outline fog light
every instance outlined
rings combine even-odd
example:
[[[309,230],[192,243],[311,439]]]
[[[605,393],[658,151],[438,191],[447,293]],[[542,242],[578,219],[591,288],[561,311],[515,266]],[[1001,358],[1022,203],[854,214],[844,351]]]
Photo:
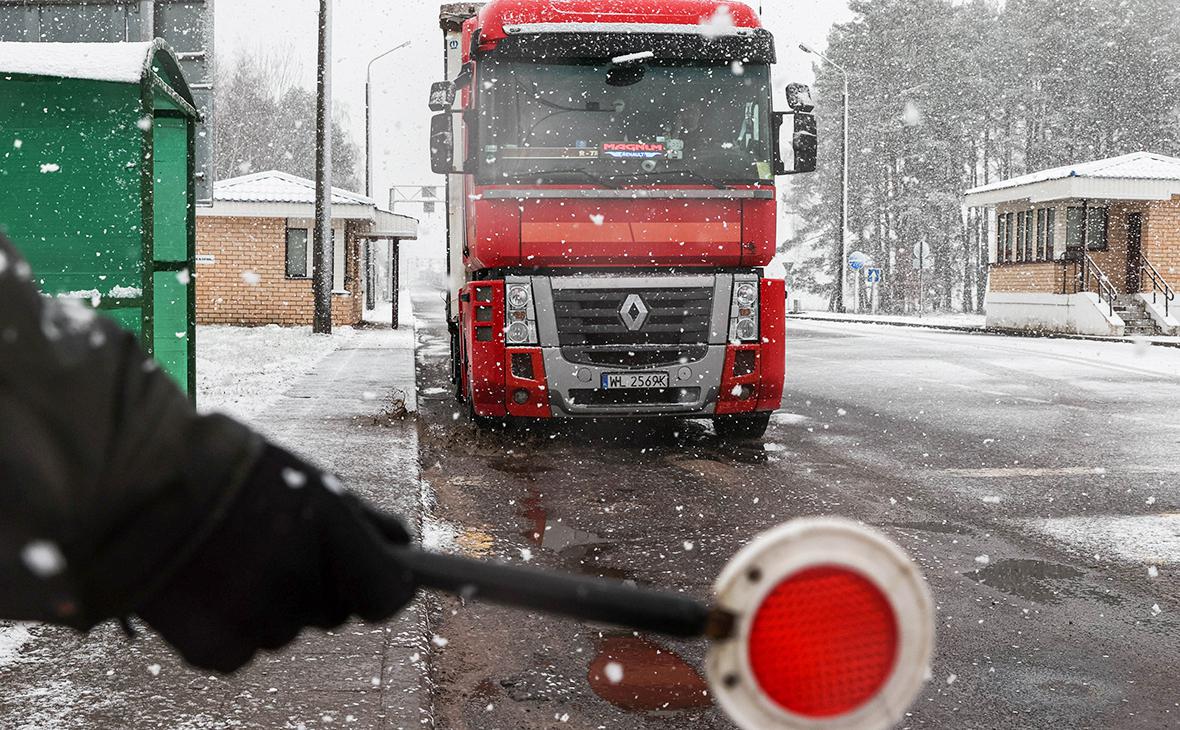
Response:
[[[757,299],[757,290],[756,285],[749,283],[738,284],[735,296],[735,300],[739,307],[751,307]]]
[[[578,380],[584,383],[589,383],[593,379],[593,375],[591,371],[587,368],[580,368],[577,372],[577,376]]]
[[[523,322],[514,322],[508,327],[507,336],[509,342],[515,344],[526,343],[529,339],[529,329],[527,324]]]
[[[515,390],[513,394],[513,401],[519,405],[524,405],[530,400],[530,394],[528,390],[521,388]]]
[[[742,385],[738,387],[737,396],[739,400],[747,400],[754,394],[754,386],[750,385]]]
[[[531,299],[529,289],[524,286],[514,286],[509,289],[508,300],[509,306],[514,309],[524,309],[529,303]]]
[[[686,381],[692,379],[692,369],[686,366],[680,368],[678,372],[678,379],[682,381]]]
[[[739,320],[736,327],[736,335],[739,340],[754,340],[757,336],[757,328],[753,319],[744,318]]]

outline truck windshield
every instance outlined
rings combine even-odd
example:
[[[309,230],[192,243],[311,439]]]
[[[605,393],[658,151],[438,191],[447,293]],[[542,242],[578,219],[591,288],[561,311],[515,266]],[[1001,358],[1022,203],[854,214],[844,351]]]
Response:
[[[773,175],[770,115],[769,67],[762,65],[670,65],[653,62],[637,70],[630,68],[621,84],[609,61],[581,64],[558,64],[492,61],[483,65],[479,83],[480,126],[477,143],[480,182],[488,183],[520,181],[547,183],[587,182],[591,175],[620,185],[637,180],[698,184],[707,181],[742,183],[770,181]]]

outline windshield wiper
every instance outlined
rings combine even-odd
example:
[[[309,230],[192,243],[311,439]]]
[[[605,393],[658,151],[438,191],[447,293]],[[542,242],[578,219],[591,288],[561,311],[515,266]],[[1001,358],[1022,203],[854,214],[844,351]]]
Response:
[[[679,170],[656,170],[648,172],[640,172],[624,173],[617,175],[613,175],[610,177],[649,177],[661,175],[680,175],[693,178],[720,190],[725,190],[732,189],[729,185],[719,180],[704,175],[692,170],[684,169]]]

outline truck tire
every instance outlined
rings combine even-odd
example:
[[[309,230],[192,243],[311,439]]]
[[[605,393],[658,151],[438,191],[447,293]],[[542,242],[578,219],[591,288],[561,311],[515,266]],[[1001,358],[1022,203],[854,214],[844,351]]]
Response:
[[[717,416],[713,420],[716,433],[719,437],[730,440],[753,440],[762,438],[769,427],[771,412],[758,412],[760,413]]]

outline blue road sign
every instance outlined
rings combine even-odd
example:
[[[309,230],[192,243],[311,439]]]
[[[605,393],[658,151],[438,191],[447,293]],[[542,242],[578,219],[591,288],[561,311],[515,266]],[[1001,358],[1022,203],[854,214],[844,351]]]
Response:
[[[859,271],[865,267],[870,261],[870,257],[863,253],[858,251],[849,254],[849,266],[854,271]]]
[[[873,284],[881,283],[883,280],[883,270],[880,268],[869,268],[865,270],[866,272],[866,283]]]

